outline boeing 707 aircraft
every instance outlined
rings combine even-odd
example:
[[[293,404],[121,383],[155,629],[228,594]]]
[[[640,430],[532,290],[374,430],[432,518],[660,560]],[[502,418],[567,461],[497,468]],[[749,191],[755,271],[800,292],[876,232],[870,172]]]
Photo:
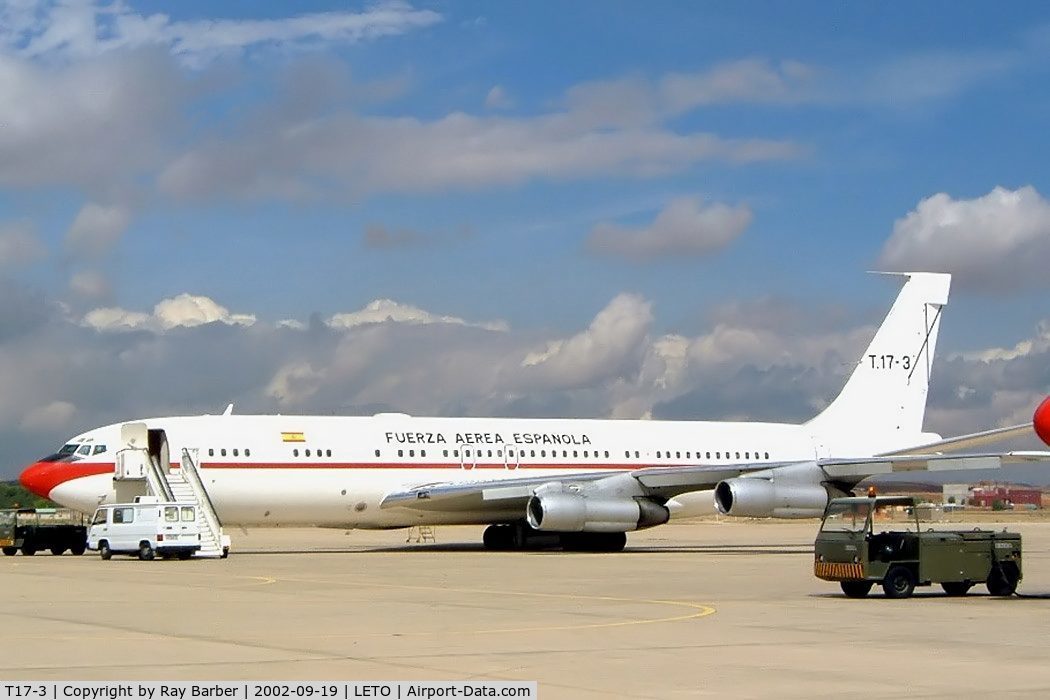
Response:
[[[1048,453],[946,454],[1033,431],[1050,443],[1050,398],[1038,406],[1032,423],[944,440],[922,430],[929,381],[942,310],[948,301],[950,275],[912,272],[840,394],[824,411],[806,423],[414,417],[387,413],[364,418],[232,414],[141,419],[178,454],[185,448],[197,449],[201,479],[223,525],[304,525],[377,529],[442,524],[487,524],[483,543],[493,549],[521,548],[547,542],[569,549],[613,551],[624,548],[627,532],[660,525],[672,518],[695,513],[695,504],[706,499],[729,516],[793,518],[819,516],[829,497],[844,495],[869,476],[905,471],[994,468],[1010,462],[1045,461]],[[24,469],[20,481],[30,491],[86,513],[116,498],[115,455],[123,449],[121,424],[111,424],[71,438],[57,452]]]

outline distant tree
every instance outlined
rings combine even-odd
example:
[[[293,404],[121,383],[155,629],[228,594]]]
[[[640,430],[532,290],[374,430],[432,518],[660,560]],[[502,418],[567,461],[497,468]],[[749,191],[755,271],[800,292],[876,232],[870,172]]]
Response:
[[[954,505],[956,504],[956,500],[955,496],[950,496],[947,501],[948,504]]]
[[[0,482],[0,508],[18,508],[22,507],[33,508],[41,508],[56,507],[56,504],[48,500],[35,495],[25,489],[16,482]]]
[[[995,499],[992,504],[992,511],[1004,511],[1008,509],[1008,505],[1004,500],[1000,499]]]

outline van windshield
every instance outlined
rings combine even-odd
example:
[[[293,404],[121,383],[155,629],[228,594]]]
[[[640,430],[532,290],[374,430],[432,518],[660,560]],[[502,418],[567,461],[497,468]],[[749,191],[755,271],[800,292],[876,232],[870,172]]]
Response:
[[[93,525],[106,523],[106,517],[107,509],[98,509],[94,515],[91,524]]]

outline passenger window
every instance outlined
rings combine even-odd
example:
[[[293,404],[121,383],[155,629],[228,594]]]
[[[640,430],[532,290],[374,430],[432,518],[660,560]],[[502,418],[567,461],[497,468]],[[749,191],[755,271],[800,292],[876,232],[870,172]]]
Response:
[[[636,459],[640,459],[640,455],[639,451],[636,450],[634,454]]]
[[[606,450],[604,454],[605,458],[609,458],[610,456],[610,454],[608,450]]]
[[[535,450],[530,450],[530,456],[535,458],[536,454]]]
[[[296,447],[296,449],[293,449],[293,455],[294,457],[298,457],[299,455],[299,451]],[[225,454],[225,450],[223,450],[223,454]]]
[[[492,450],[488,450],[487,452],[487,456],[491,458],[493,456],[493,452]]]
[[[707,451],[709,452],[706,452],[706,459],[711,459],[711,452]]]
[[[425,458],[426,456],[426,450],[421,450],[420,452],[420,456]]]
[[[305,451],[305,455],[306,457],[310,457],[311,455],[311,451],[310,449],[306,449]]]
[[[376,449],[378,450],[375,450],[375,457],[380,457],[380,450]]]
[[[765,452],[765,459],[767,459],[767,461],[770,457],[768,452]]]
[[[233,456],[235,457],[239,456],[239,450],[238,448],[234,448],[233,451]]]
[[[214,455],[214,448],[209,448],[208,453],[209,456],[213,457]]]
[[[399,449],[398,452],[398,457],[404,457],[404,453],[403,449]]]
[[[179,518],[178,508],[173,506],[169,507],[164,507],[164,517],[166,522],[178,522]]]
[[[735,459],[740,459],[740,454],[739,452],[735,452]]]
[[[227,450],[224,448],[223,447],[220,451],[221,455],[225,457],[227,454]]]
[[[331,457],[332,455],[332,451],[329,449],[326,450],[326,455],[327,457]]]
[[[78,449],[77,453],[81,455],[87,456],[91,454],[91,445],[83,445]]]
[[[446,448],[444,451],[443,449],[443,457],[447,458],[449,456],[449,452]]]
[[[657,459],[660,459],[662,454],[661,451],[657,451],[656,455]]]
[[[625,451],[625,458],[630,458],[630,453],[629,451]]]
[[[457,458],[460,456],[459,451],[458,449],[454,450],[453,451],[453,456]]]
[[[247,457],[251,456],[250,455],[250,449],[246,448],[244,451],[244,455]]]
[[[750,454],[749,452],[745,452],[745,459],[750,459]]]
[[[541,450],[541,455],[542,457],[546,457],[546,452],[545,450]]]
[[[721,453],[716,451],[715,456],[716,454],[716,459],[721,459]]]
[[[181,509],[181,522],[191,522],[195,520],[195,512],[193,506],[183,506]]]
[[[503,455],[502,450],[497,450],[496,456],[498,457],[502,457]]]
[[[681,459],[681,452],[677,450],[675,454],[677,459]]]
[[[96,445],[94,448],[93,454],[98,455],[96,454],[104,453],[107,449],[106,445]]]

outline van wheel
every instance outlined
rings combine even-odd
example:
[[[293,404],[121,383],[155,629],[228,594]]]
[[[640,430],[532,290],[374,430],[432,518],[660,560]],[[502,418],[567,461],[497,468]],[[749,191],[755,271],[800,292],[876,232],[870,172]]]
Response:
[[[874,582],[861,580],[845,580],[840,582],[840,586],[844,594],[850,598],[863,598],[867,596],[873,586]]]
[[[903,566],[895,566],[890,569],[885,578],[882,585],[886,597],[894,599],[900,599],[909,598],[913,593],[916,584],[915,577],[909,569]]]
[[[101,541],[98,546],[100,558],[103,560],[110,560],[112,556],[112,551],[108,542],[109,541]]]
[[[50,551],[53,556],[61,556],[65,552],[65,548],[56,546],[57,547],[50,547]]]
[[[948,596],[965,596],[972,586],[972,582],[966,581],[961,582],[945,582],[941,584],[941,587]]]
[[[139,549],[138,558],[143,561],[152,561],[155,557],[155,551],[149,542],[142,542]]]
[[[2,550],[3,555],[8,556],[14,556],[18,551],[16,547],[3,547]]]

